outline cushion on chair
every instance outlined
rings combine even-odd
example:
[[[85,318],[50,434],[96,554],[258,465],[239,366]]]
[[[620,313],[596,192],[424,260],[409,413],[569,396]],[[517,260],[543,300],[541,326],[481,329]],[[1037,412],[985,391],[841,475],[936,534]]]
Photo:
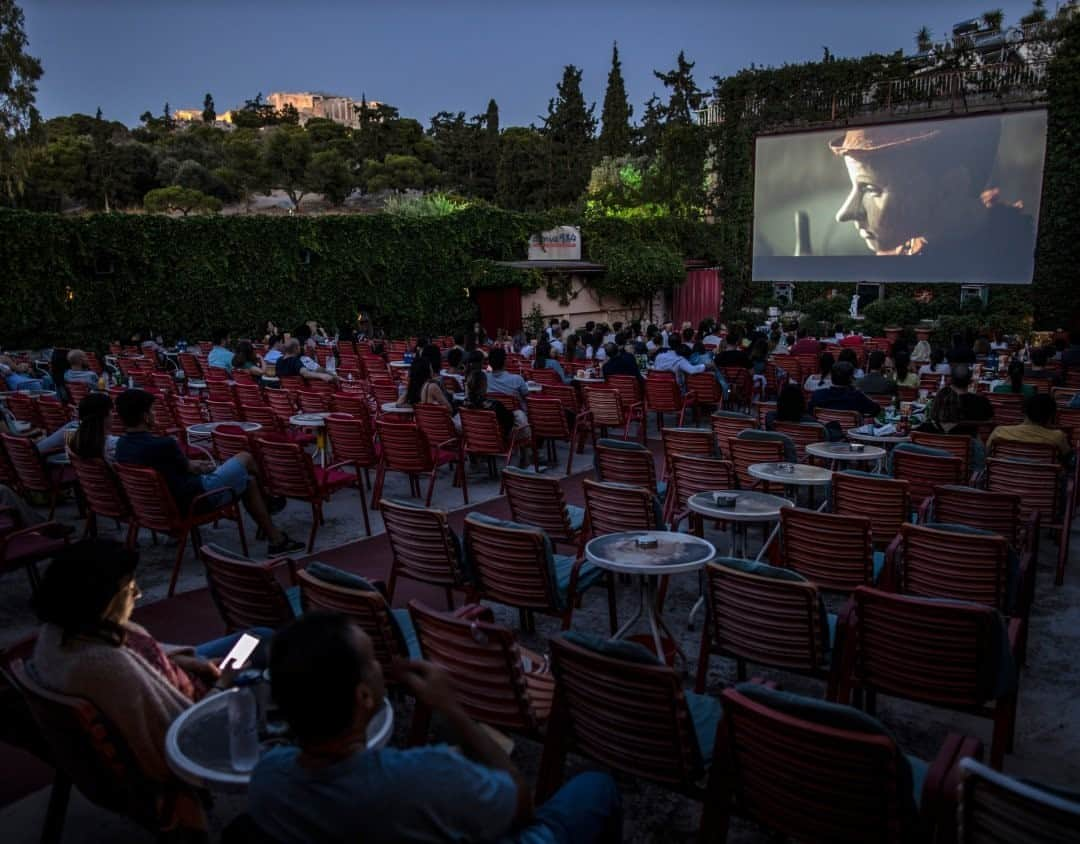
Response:
[[[783,713],[819,725],[842,730],[888,737],[896,745],[896,740],[892,733],[875,718],[853,707],[777,690],[758,683],[741,683],[735,687],[739,693],[756,702]],[[897,749],[898,766],[897,771],[903,812],[913,824],[917,818],[925,767],[917,774],[907,756]]]
[[[302,614],[302,606],[299,586],[286,588],[285,592],[287,599],[295,617],[300,617]]]
[[[312,561],[304,570],[313,577],[335,586],[363,591],[380,591],[372,582],[361,576],[318,561]]]
[[[872,558],[872,580],[874,584],[877,584],[880,574],[884,567],[886,560],[886,555],[885,551],[874,550]]]
[[[353,473],[338,469],[325,469],[316,465],[314,468],[316,480],[319,485],[333,489],[355,485],[358,479],[357,475]]]
[[[582,529],[584,523],[585,509],[582,507],[574,505],[568,505],[566,507],[570,525],[572,531],[578,531]]]
[[[900,442],[892,450],[887,453],[885,461],[885,470],[888,475],[893,475],[894,471],[894,455],[899,452],[904,452],[928,456],[945,457],[953,457],[952,453],[946,450],[923,445],[911,442]]]
[[[587,633],[570,630],[560,634],[565,640],[585,649],[606,657],[639,664],[654,665],[662,664],[653,652],[639,643],[621,639],[609,639]]]
[[[556,554],[552,558],[555,567],[556,583],[561,607],[566,607],[567,595],[573,566],[576,558],[572,556]],[[603,570],[586,560],[580,568],[576,591],[578,595],[601,580],[604,574]]]
[[[1020,564],[1018,555],[1011,545],[1007,545],[1007,567],[1006,610],[1010,612],[1014,610],[1019,586]],[[999,535],[991,531],[966,525],[951,523],[930,522],[923,525],[928,528],[955,533],[964,533],[974,535],[992,536]]]
[[[686,692],[685,697],[694,728],[701,760],[704,767],[708,768],[712,761],[717,731],[723,712],[722,705],[719,699],[711,695]]]
[[[417,660],[422,659],[422,655],[417,634],[408,609],[402,608],[391,610],[391,616],[394,622],[399,641],[409,658]]]
[[[779,432],[771,431],[762,431],[758,429],[746,429],[738,433],[737,439],[781,442],[783,445],[785,461],[795,463],[798,459],[798,455],[796,446],[793,440],[787,435]]]

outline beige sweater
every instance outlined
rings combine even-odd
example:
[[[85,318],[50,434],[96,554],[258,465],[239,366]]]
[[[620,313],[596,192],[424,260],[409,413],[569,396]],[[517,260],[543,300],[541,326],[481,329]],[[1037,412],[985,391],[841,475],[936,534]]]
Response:
[[[190,701],[176,689],[142,657],[126,648],[115,646],[91,637],[75,637],[63,644],[61,628],[45,623],[40,629],[33,656],[34,671],[43,685],[57,692],[85,698],[94,704],[125,739],[146,776],[155,781],[164,783],[174,780],[165,757],[165,736],[173,720],[190,705]]]

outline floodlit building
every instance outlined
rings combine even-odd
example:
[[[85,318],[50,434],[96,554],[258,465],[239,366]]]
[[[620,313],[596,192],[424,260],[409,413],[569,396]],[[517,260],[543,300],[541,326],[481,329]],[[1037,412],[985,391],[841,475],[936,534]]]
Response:
[[[291,106],[296,109],[300,116],[300,123],[304,125],[310,118],[324,118],[354,128],[359,125],[356,109],[360,106],[360,102],[349,97],[320,92],[272,92],[267,98],[267,102],[277,110],[281,110],[286,106]],[[375,107],[381,104],[376,101],[368,101],[369,107]]]

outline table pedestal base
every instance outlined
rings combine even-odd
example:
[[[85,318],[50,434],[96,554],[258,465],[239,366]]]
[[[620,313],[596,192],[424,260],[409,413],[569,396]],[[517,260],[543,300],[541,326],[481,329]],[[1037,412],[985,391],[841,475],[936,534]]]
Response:
[[[638,578],[640,585],[640,600],[636,613],[616,631],[612,638],[617,639],[627,638],[628,634],[643,616],[651,634],[655,652],[659,659],[664,659],[665,651],[663,641],[665,636],[673,643],[677,653],[687,665],[687,656],[664,622],[661,614],[657,611],[658,583],[659,577],[655,575],[643,575]]]

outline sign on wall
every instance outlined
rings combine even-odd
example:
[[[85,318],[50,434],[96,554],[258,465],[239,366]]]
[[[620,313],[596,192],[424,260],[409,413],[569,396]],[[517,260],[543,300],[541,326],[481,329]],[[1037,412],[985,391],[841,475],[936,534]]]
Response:
[[[580,228],[575,226],[560,226],[530,237],[528,251],[528,260],[532,261],[571,260],[581,260],[581,237]]]

